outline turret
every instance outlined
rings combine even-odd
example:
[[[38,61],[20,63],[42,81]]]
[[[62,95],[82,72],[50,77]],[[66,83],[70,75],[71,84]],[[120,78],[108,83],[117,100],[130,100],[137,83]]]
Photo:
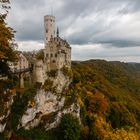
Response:
[[[50,15],[46,15],[44,18],[45,34],[45,46],[50,40],[50,39],[55,37],[55,17]]]

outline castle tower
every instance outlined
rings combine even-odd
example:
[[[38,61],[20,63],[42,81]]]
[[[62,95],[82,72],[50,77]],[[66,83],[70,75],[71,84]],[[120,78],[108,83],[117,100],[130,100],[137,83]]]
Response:
[[[50,39],[55,37],[55,17],[50,15],[46,15],[44,18],[45,34],[45,46],[50,40]]]

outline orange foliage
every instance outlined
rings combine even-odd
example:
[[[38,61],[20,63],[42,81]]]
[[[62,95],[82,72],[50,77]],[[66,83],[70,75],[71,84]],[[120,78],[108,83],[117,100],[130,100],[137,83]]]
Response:
[[[94,94],[91,92],[87,92],[87,96],[89,101],[88,112],[97,113],[99,115],[103,115],[106,111],[108,108],[108,104],[107,100],[103,94],[99,92],[97,92]]]
[[[110,139],[111,140],[139,140],[140,138],[137,132],[136,132],[132,129],[128,130],[122,129],[124,128],[118,129],[116,129],[112,130],[111,125],[108,124],[105,119],[101,117],[97,117],[96,121],[95,122],[95,127],[97,131],[102,138],[104,140]]]
[[[83,139],[86,139],[88,137],[89,133],[89,128],[90,127],[86,126],[82,128],[81,131],[81,132]]]

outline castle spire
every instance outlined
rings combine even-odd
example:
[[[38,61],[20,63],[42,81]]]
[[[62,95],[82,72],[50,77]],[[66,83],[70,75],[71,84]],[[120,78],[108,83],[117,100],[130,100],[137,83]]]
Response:
[[[59,37],[59,28],[57,26],[57,37]]]

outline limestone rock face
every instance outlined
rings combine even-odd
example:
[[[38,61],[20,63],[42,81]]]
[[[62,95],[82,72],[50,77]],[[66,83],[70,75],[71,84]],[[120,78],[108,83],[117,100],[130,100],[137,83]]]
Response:
[[[28,129],[34,127],[38,125],[42,117],[42,116],[47,115],[53,112],[55,112],[59,110],[63,107],[65,99],[62,96],[62,98],[50,92],[46,92],[43,90],[38,90],[38,92],[34,99],[35,101],[35,105],[32,107],[27,109],[27,110],[23,116],[22,117],[21,121],[22,127],[24,127]]]
[[[63,91],[63,90],[67,89],[70,83],[71,83],[71,79],[67,76],[64,76],[62,72],[60,71],[58,71],[58,76],[54,78],[51,78],[51,79],[53,82],[53,86],[56,87],[56,92],[58,93],[62,93]]]
[[[73,103],[69,108],[61,110],[58,111],[57,114],[54,119],[54,122],[50,123],[46,123],[45,127],[47,131],[48,130],[56,127],[59,125],[61,117],[62,117],[62,114],[66,114],[71,113],[77,117],[78,119],[79,117],[79,123],[80,121],[80,108],[79,104],[75,104]]]
[[[6,124],[7,123],[3,124],[0,124],[0,133],[2,133],[4,131]],[[1,118],[0,117],[0,119],[1,119]]]
[[[59,125],[62,114],[68,113],[72,113],[78,117],[79,117],[80,111],[80,107],[76,102],[71,104],[69,107],[65,108],[65,98],[63,95],[63,91],[68,88],[68,87],[71,82],[71,81],[69,78],[69,77],[63,75],[63,74],[60,70],[55,78],[50,77],[52,78],[49,79],[53,82],[52,86],[55,87],[55,92],[53,91],[45,91],[44,88],[38,89],[37,92],[36,97],[35,95],[32,107],[29,102],[29,106],[24,114],[21,119],[19,127],[23,127],[26,129],[30,129],[36,126],[41,125],[47,130],[57,127]]]

